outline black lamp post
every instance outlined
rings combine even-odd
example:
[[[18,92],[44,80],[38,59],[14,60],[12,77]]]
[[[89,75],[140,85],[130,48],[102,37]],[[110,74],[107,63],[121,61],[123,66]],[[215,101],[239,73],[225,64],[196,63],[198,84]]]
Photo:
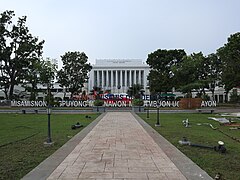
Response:
[[[160,124],[160,120],[159,113],[160,105],[161,104],[157,103],[157,121],[155,125],[157,127],[161,126]]]
[[[150,104],[151,103],[147,102],[147,119],[149,119],[149,110]]]
[[[99,108],[97,103],[97,112],[99,112]]]
[[[48,122],[48,134],[47,143],[52,143],[51,134],[51,128],[50,123],[51,109],[50,105],[49,104],[47,108]]]

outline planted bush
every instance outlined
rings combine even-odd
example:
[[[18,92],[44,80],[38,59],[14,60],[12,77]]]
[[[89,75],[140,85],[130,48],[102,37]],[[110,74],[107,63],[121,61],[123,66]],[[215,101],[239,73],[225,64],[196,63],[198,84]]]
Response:
[[[103,100],[98,99],[94,101],[94,106],[103,106],[104,102]]]
[[[133,105],[136,106],[143,106],[144,104],[144,103],[143,99],[133,99]]]

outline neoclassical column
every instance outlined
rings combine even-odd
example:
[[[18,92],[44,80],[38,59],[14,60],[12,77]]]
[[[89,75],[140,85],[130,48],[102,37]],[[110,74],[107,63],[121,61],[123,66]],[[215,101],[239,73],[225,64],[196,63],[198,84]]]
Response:
[[[103,84],[103,70],[101,70],[101,83],[102,89],[104,85]]]
[[[119,83],[121,87],[120,89],[122,89],[123,85],[122,81],[123,79],[122,75],[123,76],[122,70],[120,70],[120,83]]]
[[[138,83],[135,81],[137,81],[136,74],[136,70],[134,70],[134,84]]]
[[[93,75],[94,79],[94,82],[93,83],[95,87],[97,85],[96,78],[97,71],[95,69],[94,71],[94,77]]]
[[[141,78],[140,76],[141,81],[141,85],[143,85],[144,89],[146,87],[145,83],[144,70],[141,70]]]
[[[145,70],[143,70],[143,85],[146,92],[147,92],[147,87],[146,89],[147,85],[147,79]]]
[[[133,86],[132,85],[132,72],[133,71],[129,70],[129,87]]]
[[[97,87],[100,87],[100,72],[101,71],[97,70]]]
[[[113,70],[111,70],[111,90],[113,88],[113,84],[114,80]]]
[[[116,90],[118,87],[118,70],[116,70]]]
[[[106,70],[106,77],[107,75],[106,80],[106,87],[109,87],[109,72],[110,71]]]
[[[142,85],[141,84],[141,70],[138,70],[138,84]]]
[[[125,90],[127,87],[127,70],[125,70]]]

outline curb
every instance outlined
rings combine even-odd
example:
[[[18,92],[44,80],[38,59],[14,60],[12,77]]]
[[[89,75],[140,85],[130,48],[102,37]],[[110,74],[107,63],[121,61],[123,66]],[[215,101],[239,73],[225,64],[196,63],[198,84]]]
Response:
[[[211,177],[203,170],[190,159],[174,146],[156,131],[148,124],[137,115],[138,114],[132,113],[133,115],[139,123],[147,132],[153,139],[157,144],[165,153],[168,157],[176,166],[182,173],[187,179],[202,180],[202,179],[207,180],[212,180],[212,177]]]
[[[42,162],[36,167],[22,178],[22,180],[34,180],[32,179],[44,180],[48,178],[51,174],[59,165],[74,149],[79,143],[79,142],[83,140],[86,136],[98,123],[105,115],[107,113],[104,113],[99,116],[91,123],[77,134],[60,148],[56,151],[50,156]]]

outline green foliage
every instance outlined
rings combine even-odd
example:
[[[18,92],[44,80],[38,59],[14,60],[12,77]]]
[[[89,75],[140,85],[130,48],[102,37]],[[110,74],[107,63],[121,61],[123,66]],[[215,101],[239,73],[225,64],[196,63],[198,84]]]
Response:
[[[230,35],[229,39],[228,37],[228,42],[222,47],[217,50],[217,54],[218,54],[222,62],[222,81],[225,86],[226,91],[228,92],[234,87],[240,86],[240,70],[239,72],[240,66],[240,32],[237,32],[237,33]]]
[[[56,65],[51,63],[52,60],[50,58],[46,58],[46,60],[42,59],[38,61],[37,61],[33,64],[31,66],[28,70],[27,74],[25,76],[25,81],[23,84],[26,89],[28,89],[29,92],[31,92],[30,100],[36,100],[36,96],[38,92],[37,89],[37,84],[40,83],[51,88],[51,87],[54,82],[54,80],[57,69]]]
[[[104,101],[99,99],[96,99],[94,102],[94,106],[103,106],[104,105]]]
[[[139,84],[134,84],[130,87],[129,88],[127,92],[130,97],[132,97],[132,96],[136,98],[140,98],[140,96],[141,96],[143,92],[142,91],[143,86],[142,86]]]
[[[174,66],[172,69],[175,76],[176,87],[180,89],[182,93],[191,93],[193,89],[197,90],[201,93],[205,93],[203,88],[208,88],[208,84],[210,83],[209,77],[210,69],[209,71],[210,64],[207,58],[200,52],[201,53],[194,53],[188,56],[185,56],[182,61],[177,65],[179,66]]]
[[[62,86],[68,88],[68,89],[71,93],[72,96],[73,94],[74,93],[79,93],[81,90],[83,86],[83,84],[87,82],[88,77],[88,73],[92,68],[90,64],[88,63],[87,62],[88,58],[84,52],[68,52],[61,56],[61,57],[63,64],[62,70],[58,71],[58,81],[61,85]]]
[[[179,96],[178,97],[177,96],[175,100],[177,101],[181,101],[179,100],[183,98],[183,96]]]
[[[0,70],[0,86],[3,87],[5,95],[6,95],[7,99],[13,99],[13,94],[14,86],[17,85],[25,80],[25,77],[28,72],[39,59],[41,57],[44,41],[39,42],[37,37],[33,37],[26,25],[26,16],[19,17],[16,24],[12,23],[14,22],[13,17],[15,16],[14,11],[6,11],[0,14],[0,65],[1,63]]]
[[[133,104],[135,106],[143,106],[144,104],[144,103],[143,99],[135,99],[137,98],[133,99],[132,105]]]
[[[55,75],[57,72],[57,68],[56,64],[54,64],[50,61],[53,61],[49,58],[45,59],[47,60],[42,60],[40,63],[39,73],[40,77],[40,83],[42,84],[51,86],[54,82]]]
[[[151,69],[148,78],[150,85],[150,91],[153,92],[166,92],[171,91],[172,88],[175,87],[174,77],[174,73],[173,73],[171,68],[174,66],[177,66],[178,63],[182,61],[182,59],[186,54],[184,50],[163,50],[159,49],[154,52],[149,54],[147,60],[147,65],[148,63]]]
[[[240,97],[237,92],[237,89],[234,89],[232,93],[230,95],[230,102],[233,103],[239,103],[240,101]]]
[[[176,147],[209,174],[213,179],[217,173],[221,173],[223,175],[223,179],[227,179],[232,180],[239,179],[240,175],[239,173],[240,165],[240,147],[238,142],[223,134],[217,130],[210,129],[210,126],[204,125],[199,126],[197,123],[211,123],[213,126],[218,128],[225,133],[233,137],[238,138],[240,137],[240,131],[229,131],[229,127],[224,126],[220,126],[218,122],[207,119],[209,115],[205,114],[194,114],[176,113],[168,114],[160,113],[160,119],[161,127],[155,127],[157,117],[157,113],[150,113],[150,119],[145,121],[152,126],[155,130],[163,136]],[[227,154],[222,154],[213,150],[181,145],[177,142],[183,138],[183,137],[187,137],[189,141],[193,143],[205,145],[210,146],[216,146],[218,141],[220,140],[224,142],[226,146],[227,150]],[[191,127],[189,128],[185,128],[182,123],[182,120],[187,119],[188,117]],[[143,118],[141,119],[146,119],[146,114],[143,113],[138,115]]]
[[[215,54],[213,53],[207,56],[207,61],[209,65],[208,68],[208,72],[207,77],[209,85],[209,88],[212,93],[213,100],[215,98],[214,95],[215,88],[220,81],[221,81],[222,67],[222,63],[221,59]]]

